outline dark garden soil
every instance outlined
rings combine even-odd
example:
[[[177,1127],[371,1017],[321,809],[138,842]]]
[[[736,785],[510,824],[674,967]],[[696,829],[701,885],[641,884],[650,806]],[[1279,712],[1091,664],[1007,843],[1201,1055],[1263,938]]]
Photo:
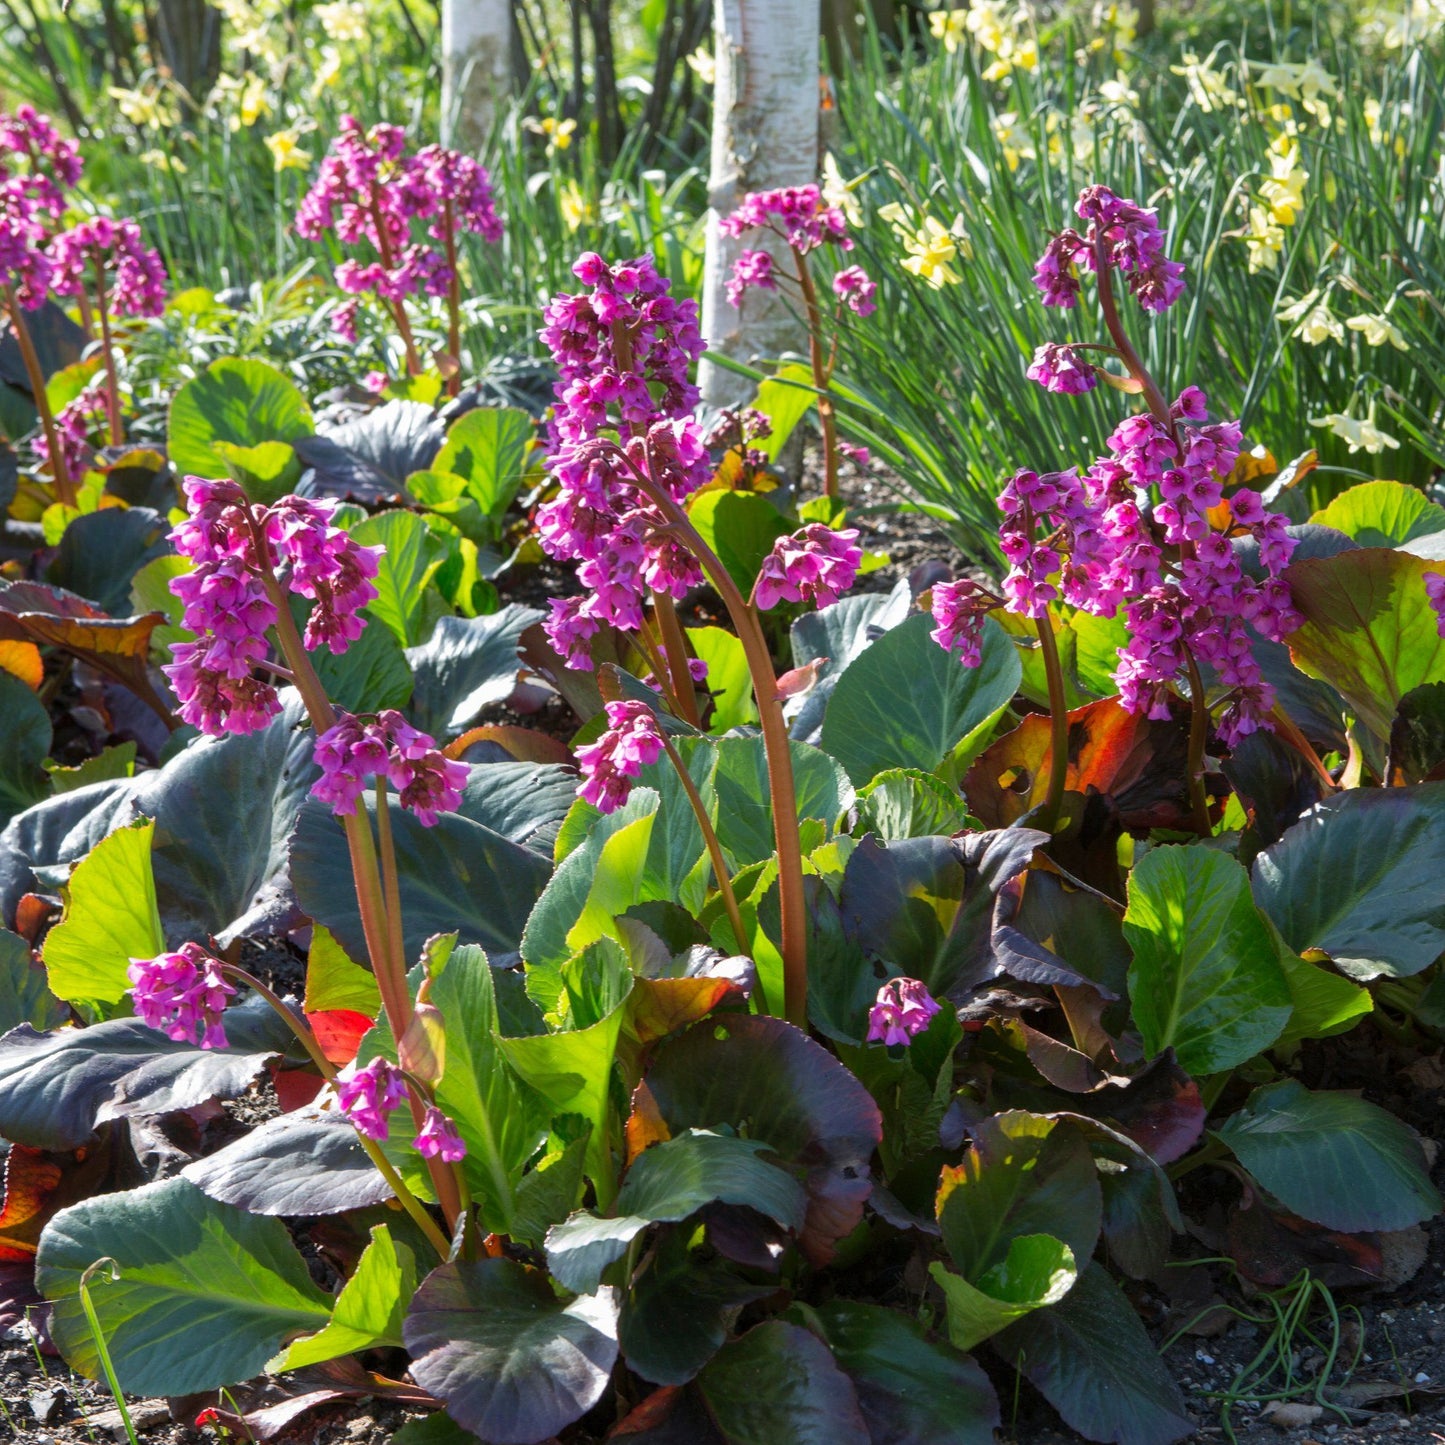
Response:
[[[1360,1254],[1350,1241],[1310,1228],[1304,1234],[1251,1229],[1241,1219],[1240,1181],[1224,1169],[1203,1168],[1181,1180],[1180,1197],[1190,1236],[1176,1243],[1180,1260],[1158,1281],[1128,1288],[1200,1426],[1193,1441],[1273,1445],[1445,1445],[1445,1221],[1367,1241],[1380,1274],[1366,1283],[1350,1267]],[[0,1335],[0,1437],[24,1445],[104,1445],[127,1437],[108,1390],[69,1371],[48,1344],[43,1304]],[[1367,1021],[1346,1036],[1306,1045],[1295,1064],[1297,1075],[1312,1088],[1354,1090],[1397,1114],[1435,1150],[1445,1135],[1445,1052],[1429,1040],[1400,1043]],[[861,581],[869,589],[887,588],[907,575],[917,591],[962,565],[958,553],[924,516],[891,510],[892,491],[848,466],[844,493],[867,550],[888,552],[890,562]],[[267,1438],[290,1445],[385,1445],[410,1413],[394,1403],[356,1394],[322,1402]],[[986,1349],[981,1354],[998,1387],[1004,1422],[999,1445],[1076,1445],[1080,1441],[1032,1388],[989,1363]],[[143,1445],[196,1445],[228,1438],[193,1424],[199,1411],[225,1400],[132,1400],[132,1418]],[[1288,1283],[1305,1271],[1328,1283],[1302,1327],[1286,1338],[1273,1329],[1269,1297],[1243,1276]],[[284,944],[249,945],[241,962],[282,993],[299,994],[305,979],[299,953]],[[270,1084],[257,1086],[205,1125],[208,1150],[278,1111]],[[232,1391],[230,1405],[253,1411],[319,1387],[286,1378]],[[535,604],[563,589],[549,567],[522,570],[503,591],[503,600]],[[551,706],[525,716],[501,708],[484,720],[522,723],[567,737],[575,724],[566,710]],[[335,1278],[299,1220],[293,1227],[320,1283],[334,1284]],[[1288,1367],[1296,1386],[1287,1401],[1266,1402]],[[598,1435],[571,1432],[567,1445],[593,1445]],[[1220,1256],[1247,1259],[1247,1271],[1215,1262]],[[1445,1184],[1445,1158],[1434,1159],[1436,1183]],[[1227,1422],[1221,1417],[1221,1399],[1236,1397]],[[1321,1372],[1332,1350],[1332,1366],[1321,1387]]]

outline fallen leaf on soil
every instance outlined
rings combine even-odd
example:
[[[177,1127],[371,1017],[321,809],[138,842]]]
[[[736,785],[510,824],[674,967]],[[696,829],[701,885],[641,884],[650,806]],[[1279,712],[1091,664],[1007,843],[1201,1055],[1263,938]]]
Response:
[[[1291,1402],[1273,1402],[1262,1410],[1260,1416],[1261,1421],[1269,1423],[1282,1431],[1311,1425],[1317,1422],[1325,1412],[1322,1406]]]

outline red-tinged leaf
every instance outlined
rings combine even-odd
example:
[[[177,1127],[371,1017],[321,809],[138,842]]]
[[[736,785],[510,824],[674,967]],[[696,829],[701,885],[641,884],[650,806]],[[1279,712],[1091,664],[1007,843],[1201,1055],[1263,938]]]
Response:
[[[15,931],[23,937],[33,950],[39,947],[41,937],[48,923],[59,915],[61,905],[57,898],[27,892],[20,900],[16,908]]]
[[[1228,1224],[1228,1249],[1243,1276],[1260,1288],[1273,1289],[1287,1285],[1306,1269],[1321,1283],[1335,1289],[1378,1282],[1384,1270],[1377,1235],[1334,1232],[1284,1211],[1269,1209],[1254,1190],[1246,1187],[1238,1205],[1231,1212]]]
[[[830,657],[819,657],[780,676],[777,681],[777,695],[780,700],[789,698],[810,692],[817,683],[820,675],[830,663]]]
[[[23,1262],[34,1258],[43,1227],[56,1212],[100,1190],[114,1160],[108,1135],[96,1144],[71,1151],[48,1151],[12,1143],[5,1163],[3,1204],[0,1208],[0,1262]]]
[[[1124,1088],[1105,1088],[1075,1102],[1075,1108],[1125,1134],[1161,1165],[1171,1163],[1186,1155],[1203,1134],[1207,1112],[1203,1104],[1198,1084],[1178,1066],[1170,1052],[1164,1053]]]
[[[629,1000],[628,1030],[642,1043],[650,1043],[701,1019],[730,998],[740,1001],[745,999],[743,992],[731,979],[719,977],[690,977],[671,979],[636,979]]]
[[[449,759],[470,762],[491,761],[497,749],[515,761],[567,765],[573,762],[571,751],[561,740],[535,730],[511,725],[485,725],[470,729],[448,744],[443,751]]]
[[[330,1062],[339,1066],[347,1065],[355,1058],[361,1038],[373,1026],[374,1020],[362,1013],[344,1009],[331,1009],[305,1014],[325,1058]]]
[[[656,1099],[644,1080],[635,1089],[632,1096],[632,1108],[625,1127],[626,1147],[626,1163],[630,1164],[650,1146],[671,1139],[672,1133],[660,1112]]]
[[[1086,796],[1094,792],[1109,800],[1123,827],[1134,829],[1187,826],[1188,810],[1182,771],[1174,765],[1183,761],[1187,733],[1182,720],[1154,721],[1126,710],[1112,697],[1070,711],[1065,792]],[[1047,792],[1052,754],[1051,725],[1048,715],[1035,712],[982,753],[964,779],[964,791],[973,812],[989,827],[1007,827],[1043,801]]]
[[[291,1113],[312,1103],[320,1093],[325,1083],[319,1074],[309,1068],[294,1069],[272,1069],[272,1079],[282,1113]]]
[[[180,726],[153,687],[149,679],[148,664],[152,632],[167,621],[163,613],[154,612],[131,618],[114,619],[92,604],[64,590],[25,581],[0,585],[0,641],[20,641],[64,650],[133,692],[173,728]]]
[[[43,662],[38,648],[31,642],[12,639],[0,640],[0,669],[17,677],[33,690],[38,691],[44,679]]]

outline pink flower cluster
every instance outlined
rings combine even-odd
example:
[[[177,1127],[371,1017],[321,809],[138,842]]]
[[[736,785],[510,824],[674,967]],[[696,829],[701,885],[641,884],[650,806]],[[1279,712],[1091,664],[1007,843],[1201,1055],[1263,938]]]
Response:
[[[376,1058],[364,1066],[350,1065],[336,1077],[335,1088],[339,1106],[363,1137],[382,1143],[389,1138],[389,1116],[407,1100],[407,1084],[402,1072],[383,1058]],[[422,1126],[412,1144],[425,1157],[438,1157],[445,1163],[459,1162],[466,1154],[466,1149],[453,1122],[435,1106],[427,1104]]]
[[[96,269],[110,263],[115,268],[106,299],[115,313],[137,316],[158,316],[164,311],[166,272],[158,252],[144,245],[139,224],[130,218],[116,222],[103,216],[84,221],[55,237],[49,249],[53,268],[51,287],[59,295],[74,296],[82,294],[96,279]]]
[[[1089,224],[1083,232],[1070,227],[1051,239],[1035,269],[1034,281],[1047,305],[1073,308],[1082,287],[1072,268],[1076,265],[1097,274],[1117,268],[1143,309],[1162,313],[1177,300],[1184,290],[1184,266],[1163,256],[1165,238],[1154,211],[1119,197],[1102,184],[1085,188],[1076,205],[1076,214]]]
[[[338,816],[353,814],[370,777],[385,777],[398,791],[400,806],[415,814],[423,826],[434,826],[439,812],[456,810],[470,772],[465,764],[448,759],[437,749],[434,740],[411,725],[396,710],[386,710],[369,719],[341,713],[338,722],[318,737],[314,756],[323,773],[312,789],[313,795],[330,805]]]
[[[315,240],[330,230],[345,244],[369,243],[378,259],[364,263],[350,258],[336,267],[335,280],[341,289],[353,295],[370,292],[391,303],[416,294],[445,296],[456,275],[445,250],[413,237],[412,220],[427,220],[426,238],[440,243],[464,233],[474,233],[493,243],[503,235],[487,171],[470,156],[434,145],[408,154],[404,129],[381,123],[367,132],[353,116],[342,116],[340,132],[323,158],[317,179],[300,204],[295,223],[298,235]],[[355,340],[356,301],[339,308],[332,325],[345,339]]]
[[[1188,668],[1191,657],[1213,667],[1232,698],[1218,725],[1221,736],[1230,746],[1266,723],[1275,699],[1252,654],[1248,627],[1278,641],[1301,624],[1281,574],[1294,548],[1284,515],[1266,512],[1258,493],[1243,487],[1230,496],[1226,530],[1215,530],[1208,515],[1224,501],[1224,481],[1238,457],[1242,436],[1237,422],[1206,425],[1204,393],[1192,386],[1172,405],[1168,427],[1150,414],[1131,416],[1109,438],[1110,453],[1085,472],[1016,473],[999,497],[1001,549],[1012,566],[1001,588],[1009,610],[1037,619],[1058,599],[1097,616],[1112,617],[1123,604],[1131,633],[1115,675],[1124,707],[1160,718],[1169,717],[1169,684]],[[973,595],[935,587],[934,614],[941,643],[964,646],[966,660],[975,659],[985,610]],[[1255,539],[1267,577],[1258,583],[1245,575],[1230,537],[1248,534]],[[1161,499],[1147,512],[1140,500],[1155,494]]]
[[[909,1044],[914,1037],[925,1030],[932,1018],[941,1011],[941,1007],[920,981],[906,977],[891,980],[879,990],[876,1001],[869,1013],[868,1042],[880,1042],[888,1046]]]
[[[221,1020],[223,1011],[237,990],[223,978],[221,962],[194,943],[185,943],[176,951],[164,952],[151,959],[131,958],[127,971],[136,1013],[147,1026],[165,1033],[173,1041],[196,1041],[203,1050],[228,1046]]]
[[[959,651],[961,663],[969,667],[979,667],[982,661],[981,646],[983,622],[988,613],[1002,604],[1002,600],[971,579],[963,579],[935,584],[931,590],[931,610],[936,626],[930,636],[947,652]]]
[[[360,635],[363,624],[358,611],[377,595],[371,580],[376,575],[381,547],[361,547],[330,522],[334,505],[288,496],[269,508],[251,504],[237,483],[191,477],[182,484],[191,515],[170,534],[178,552],[194,561],[194,570],[172,580],[171,590],[185,604],[184,624],[198,639],[173,648],[173,662],[164,669],[175,687],[183,720],[210,734],[253,732],[262,727],[281,709],[274,684],[252,674],[268,653],[266,630],[276,621],[276,605],[264,579],[285,566],[290,591],[316,600],[305,634],[305,646],[340,653]]]
[[[664,737],[654,712],[643,702],[626,700],[606,704],[607,729],[594,744],[578,748],[576,754],[583,778],[577,795],[604,813],[612,813],[626,801],[632,781],[639,776],[641,768],[655,762],[664,749]]]
[[[14,289],[20,306],[31,311],[42,305],[50,288],[53,264],[45,249],[52,228],[66,210],[65,192],[79,181],[83,167],[75,142],[62,138],[51,121],[24,103],[12,113],[0,115],[0,282]]]
[[[847,253],[853,246],[842,209],[827,204],[817,184],[749,193],[735,210],[718,221],[722,234],[736,238],[765,229],[783,238],[795,254],[799,267],[806,265],[804,257],[828,243]],[[738,308],[749,289],[778,290],[778,276],[773,255],[761,249],[745,249],[736,260],[726,288],[730,305]],[[861,267],[854,265],[837,272],[832,286],[840,301],[862,317],[874,312],[876,285]]]
[[[1060,394],[1079,395],[1094,389],[1099,384],[1096,369],[1080,357],[1075,347],[1058,343],[1047,343],[1036,348],[1032,362],[1026,372],[1028,378],[1035,381],[1048,391]]]
[[[636,483],[649,477],[679,503],[707,480],[711,471],[705,441],[691,414],[699,395],[687,371],[703,350],[695,302],[674,300],[650,258],[610,266],[591,252],[581,257],[572,270],[589,290],[578,295],[556,295],[547,306],[541,336],[558,365],[557,404],[551,424],[551,471],[559,493],[537,511],[536,521],[543,549],[560,560],[575,562],[587,595],[554,600],[543,628],[570,668],[590,669],[589,642],[604,624],[631,632],[641,627],[648,589],[680,598],[703,580],[695,558],[663,529],[663,520]]]
[[[106,416],[104,397],[99,390],[91,386],[55,414],[54,422],[57,439],[60,445],[64,467],[71,478],[80,478],[90,465],[95,451],[90,439],[91,429]],[[32,438],[31,445],[37,457],[42,461],[49,460],[49,445],[43,429]]]
[[[783,600],[809,603],[821,609],[832,604],[853,585],[862,556],[856,529],[834,530],[821,523],[811,523],[793,534],[779,539],[761,565],[752,598],[759,609],[769,610]]]

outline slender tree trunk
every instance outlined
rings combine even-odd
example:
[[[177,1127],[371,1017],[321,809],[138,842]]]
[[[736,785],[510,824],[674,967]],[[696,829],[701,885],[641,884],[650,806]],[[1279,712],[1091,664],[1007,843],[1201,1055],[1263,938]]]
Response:
[[[512,69],[512,6],[509,0],[442,0],[441,34],[443,69],[442,110],[442,134],[444,143],[475,155],[486,145],[498,108],[510,89]]]
[[[703,331],[710,349],[746,362],[805,349],[808,338],[796,295],[750,289],[739,311],[730,304],[725,291],[734,261],[745,245],[719,233],[717,218],[732,211],[746,192],[811,183],[817,175],[818,153],[820,0],[716,0],[714,7],[715,88],[711,154],[710,203],[703,296]],[[751,382],[705,360],[700,374],[704,399],[715,405],[736,405],[752,393]],[[783,240],[766,235],[747,238],[746,247],[770,250],[784,273],[792,268],[792,259]]]

